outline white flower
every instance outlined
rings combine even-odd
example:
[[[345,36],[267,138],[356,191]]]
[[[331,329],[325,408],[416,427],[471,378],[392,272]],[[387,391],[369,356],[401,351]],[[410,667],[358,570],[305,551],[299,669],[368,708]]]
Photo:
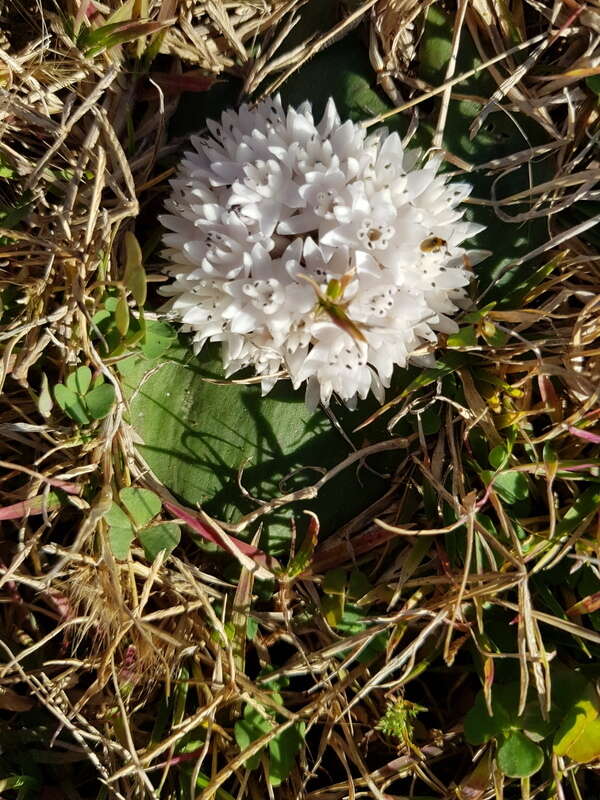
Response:
[[[371,391],[381,400],[396,366],[405,366],[418,347],[458,328],[449,317],[456,311],[470,277],[469,266],[481,258],[480,252],[464,250],[460,243],[482,230],[481,226],[462,221],[461,203],[471,190],[468,185],[447,183],[434,156],[419,165],[419,153],[405,151],[398,135],[382,132],[369,136],[355,122],[341,122],[331,99],[320,122],[315,125],[309,104],[285,111],[279,97],[223,113],[220,124],[208,122],[209,138],[192,137],[193,150],[185,153],[161,222],[168,231],[164,238],[172,283],[162,291],[169,296],[170,315],[193,333],[196,353],[209,341],[222,342],[226,375],[251,366],[267,393],[282,374],[290,377],[295,388],[306,382],[307,402],[328,404],[333,393],[350,406]]]

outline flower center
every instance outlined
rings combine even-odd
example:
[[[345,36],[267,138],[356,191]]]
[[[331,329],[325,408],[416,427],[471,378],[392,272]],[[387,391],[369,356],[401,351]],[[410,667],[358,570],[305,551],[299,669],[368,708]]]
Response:
[[[279,282],[275,279],[271,278],[267,280],[260,280],[245,283],[242,288],[243,293],[248,297],[255,308],[262,311],[267,314],[272,314],[280,307],[284,299],[284,295]]]
[[[361,224],[357,234],[358,239],[365,244],[368,249],[377,249],[381,250],[386,249],[394,233],[394,229],[388,225],[376,224],[370,219],[365,219]]]
[[[320,216],[326,216],[332,213],[334,209],[335,201],[332,190],[328,190],[317,193],[317,205],[314,211]]]

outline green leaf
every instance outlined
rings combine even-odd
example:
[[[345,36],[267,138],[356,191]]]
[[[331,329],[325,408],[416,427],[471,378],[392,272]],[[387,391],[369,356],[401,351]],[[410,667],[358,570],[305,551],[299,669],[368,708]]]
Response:
[[[129,527],[131,530],[131,522],[128,516],[121,508],[121,507],[114,502],[112,502],[111,506],[104,516],[104,518],[109,525],[119,528],[125,528]]]
[[[492,347],[501,347],[505,345],[509,337],[507,333],[502,330],[490,320],[486,319],[481,326],[481,332],[486,342]]]
[[[151,359],[157,358],[164,354],[173,344],[177,338],[176,332],[166,323],[151,320],[146,322],[146,326],[145,337],[140,349],[146,358]]]
[[[84,50],[86,55],[90,57],[96,55],[105,49],[109,49],[115,46],[128,43],[140,37],[154,33],[165,27],[163,22],[145,20],[131,20],[107,24],[95,29],[85,28],[78,39],[78,45]]]
[[[490,451],[489,456],[489,462],[491,466],[495,469],[499,469],[503,467],[506,463],[508,459],[509,453],[504,445],[497,445]]]
[[[139,308],[143,307],[146,300],[147,287],[146,284],[146,274],[142,262],[142,252],[137,239],[131,231],[127,231],[124,236],[125,252],[125,264],[124,281],[127,288],[132,294]]]
[[[321,590],[326,594],[333,595],[344,595],[346,590],[347,574],[345,570],[341,568],[337,568],[327,572],[323,578]]]
[[[474,325],[463,326],[458,332],[447,337],[447,346],[450,348],[457,348],[475,346],[477,345],[477,334]]]
[[[115,311],[114,319],[115,321],[115,325],[121,336],[125,336],[129,330],[130,318],[129,308],[124,291],[120,296]]]
[[[162,505],[159,497],[153,492],[142,488],[126,487],[119,492],[119,498],[124,506],[127,510],[136,527],[141,528],[147,525],[160,512]]]
[[[500,769],[507,777],[516,778],[526,778],[537,772],[543,764],[544,754],[541,748],[520,731],[512,731],[499,748],[497,755],[497,762]]]
[[[258,385],[221,385],[207,382],[204,378],[223,379],[222,363],[214,346],[198,359],[187,349],[170,349],[161,363],[141,360],[123,376],[125,391],[130,398],[131,422],[145,444],[139,448],[155,474],[171,491],[191,506],[201,504],[209,514],[230,522],[257,507],[240,492],[237,473],[242,469],[241,483],[250,494],[263,500],[281,495],[280,481],[285,478],[285,492],[313,484],[317,476],[310,466],[333,467],[348,456],[349,447],[323,412],[309,412],[304,404],[304,392],[294,392],[288,382],[280,382],[267,397],[262,397]],[[273,548],[289,552],[290,514],[297,513],[298,536],[301,541],[309,520],[301,511],[308,509],[317,512],[323,532],[349,519],[387,488],[387,479],[351,467],[325,485],[316,500],[295,505],[292,509],[270,514],[264,519],[262,547],[275,554]],[[350,432],[377,405],[374,401],[364,403],[364,416],[335,411],[345,430]],[[393,452],[388,460],[369,460],[385,469],[397,457]],[[367,443],[362,433],[356,440],[361,445]]]
[[[243,718],[235,723],[234,730],[234,734],[237,744],[241,751],[245,750],[251,743],[260,738],[272,729],[273,723],[269,717],[264,716],[251,706],[246,705],[244,712]],[[248,769],[253,770],[258,766],[262,750],[258,750],[260,751],[245,761],[245,765]]]
[[[344,618],[345,606],[345,597],[342,593],[335,595],[327,595],[321,599],[321,614],[329,625],[334,628],[338,627]]]
[[[0,157],[0,178],[10,179],[17,178],[18,174],[15,170],[6,159],[5,155],[3,153]]]
[[[557,465],[558,459],[558,455],[556,451],[550,442],[544,442],[542,457],[544,464],[553,467]]]
[[[258,621],[254,617],[248,616],[246,624],[246,636],[249,641],[252,641],[258,631]]]
[[[12,204],[0,204],[0,227],[7,229],[12,229],[17,227],[28,215],[32,207],[32,195],[30,191],[26,192]]]
[[[269,743],[269,782],[274,786],[279,786],[289,775],[295,763],[296,755],[304,743],[305,723],[299,722],[286,729],[272,739]]]
[[[585,694],[570,709],[559,726],[554,739],[553,748],[555,753],[560,756],[566,756],[579,763],[587,763],[598,758],[600,754],[600,703],[597,692],[592,685],[588,685]]]
[[[97,420],[104,418],[110,411],[115,401],[115,390],[113,385],[109,383],[104,383],[95,388],[85,396],[85,401],[90,417]]]
[[[446,376],[451,374],[464,366],[468,363],[465,355],[457,353],[445,352],[442,357],[434,366],[421,371],[419,375],[403,390],[401,396],[406,397],[418,389],[423,388]]]
[[[501,473],[496,476],[493,481],[493,485],[494,489],[503,500],[509,504],[514,504],[525,499],[529,496],[529,487],[527,478],[524,473],[511,470]]]
[[[162,550],[166,551],[164,556],[167,556],[176,548],[180,541],[181,537],[181,531],[179,525],[173,522],[165,522],[148,527],[143,530],[138,532],[137,537],[144,550],[146,557],[149,561],[153,561]]]
[[[118,527],[110,525],[108,533],[110,546],[114,556],[120,560],[125,560],[128,556],[131,543],[135,537],[131,527]]]
[[[54,388],[54,396],[57,403],[64,412],[75,421],[81,424],[88,424],[90,420],[88,413],[80,397],[75,392],[68,388],[63,384],[57,384]]]
[[[478,745],[487,742],[500,734],[509,724],[508,718],[501,709],[494,708],[494,716],[490,718],[483,695],[481,692],[477,696],[474,706],[470,709],[465,718],[464,727],[465,738],[469,744]]]
[[[512,721],[512,715],[498,696],[496,687],[492,694],[492,706],[493,716],[489,715],[482,690],[478,694],[474,704],[467,714],[464,721],[464,733],[466,741],[473,745],[480,745],[498,736],[510,728]]]
[[[339,631],[351,635],[366,630],[368,623],[365,621],[366,609],[353,604],[343,606],[343,612],[340,619],[335,622],[334,627]],[[326,599],[334,600],[339,598],[332,597],[323,599]]]
[[[589,487],[578,497],[567,511],[557,526],[556,531],[557,536],[559,536],[570,533],[576,529],[587,517],[596,512],[600,504],[600,490],[595,487]]]
[[[600,95],[600,75],[594,75],[586,78],[585,82],[588,88],[598,95]]]
[[[82,396],[85,395],[89,388],[92,380],[92,373],[88,366],[81,366],[67,377],[64,384],[73,392]]]
[[[379,656],[386,651],[387,644],[389,640],[389,633],[385,631],[381,631],[372,638],[364,649],[359,654],[357,657],[357,661],[364,664],[368,663]]]
[[[347,592],[349,598],[354,601],[358,601],[372,589],[372,585],[369,579],[365,573],[358,569],[353,569],[349,577]]]
[[[318,539],[319,528],[320,526],[317,517],[311,514],[308,529],[300,546],[294,556],[289,562],[286,571],[289,580],[299,575],[307,569],[313,555]]]
[[[537,698],[527,703],[522,716],[519,719],[519,727],[534,741],[540,741],[546,738],[556,728],[558,711],[558,703],[554,702],[548,719],[543,718],[541,711],[539,699]],[[553,698],[555,701],[556,695],[556,688],[553,683]]]

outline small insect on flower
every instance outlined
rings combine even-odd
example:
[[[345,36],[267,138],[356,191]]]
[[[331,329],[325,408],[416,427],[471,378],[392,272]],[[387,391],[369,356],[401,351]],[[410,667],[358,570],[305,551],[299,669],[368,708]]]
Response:
[[[349,301],[343,302],[343,296],[346,288],[353,278],[353,273],[347,273],[340,279],[331,279],[324,294],[315,280],[305,275],[298,275],[313,287],[318,299],[314,313],[316,317],[322,312],[326,313],[331,322],[350,335],[352,339],[366,343],[367,340],[361,330],[361,326],[351,320],[347,312]]]
[[[447,241],[440,237],[434,236],[433,235],[421,241],[420,246],[420,250],[424,253],[436,253],[440,251],[444,248],[447,250]]]

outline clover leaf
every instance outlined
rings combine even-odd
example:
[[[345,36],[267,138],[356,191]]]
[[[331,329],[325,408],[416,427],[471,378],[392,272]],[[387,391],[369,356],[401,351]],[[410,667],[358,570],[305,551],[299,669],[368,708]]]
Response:
[[[110,528],[108,532],[110,547],[116,559],[123,560],[127,558],[131,542],[137,538],[148,560],[153,561],[162,550],[167,556],[175,549],[181,538],[181,528],[176,522],[152,522],[161,510],[162,505],[160,499],[154,492],[144,489],[132,487],[125,487],[119,493],[119,503],[113,502],[104,518]]]

